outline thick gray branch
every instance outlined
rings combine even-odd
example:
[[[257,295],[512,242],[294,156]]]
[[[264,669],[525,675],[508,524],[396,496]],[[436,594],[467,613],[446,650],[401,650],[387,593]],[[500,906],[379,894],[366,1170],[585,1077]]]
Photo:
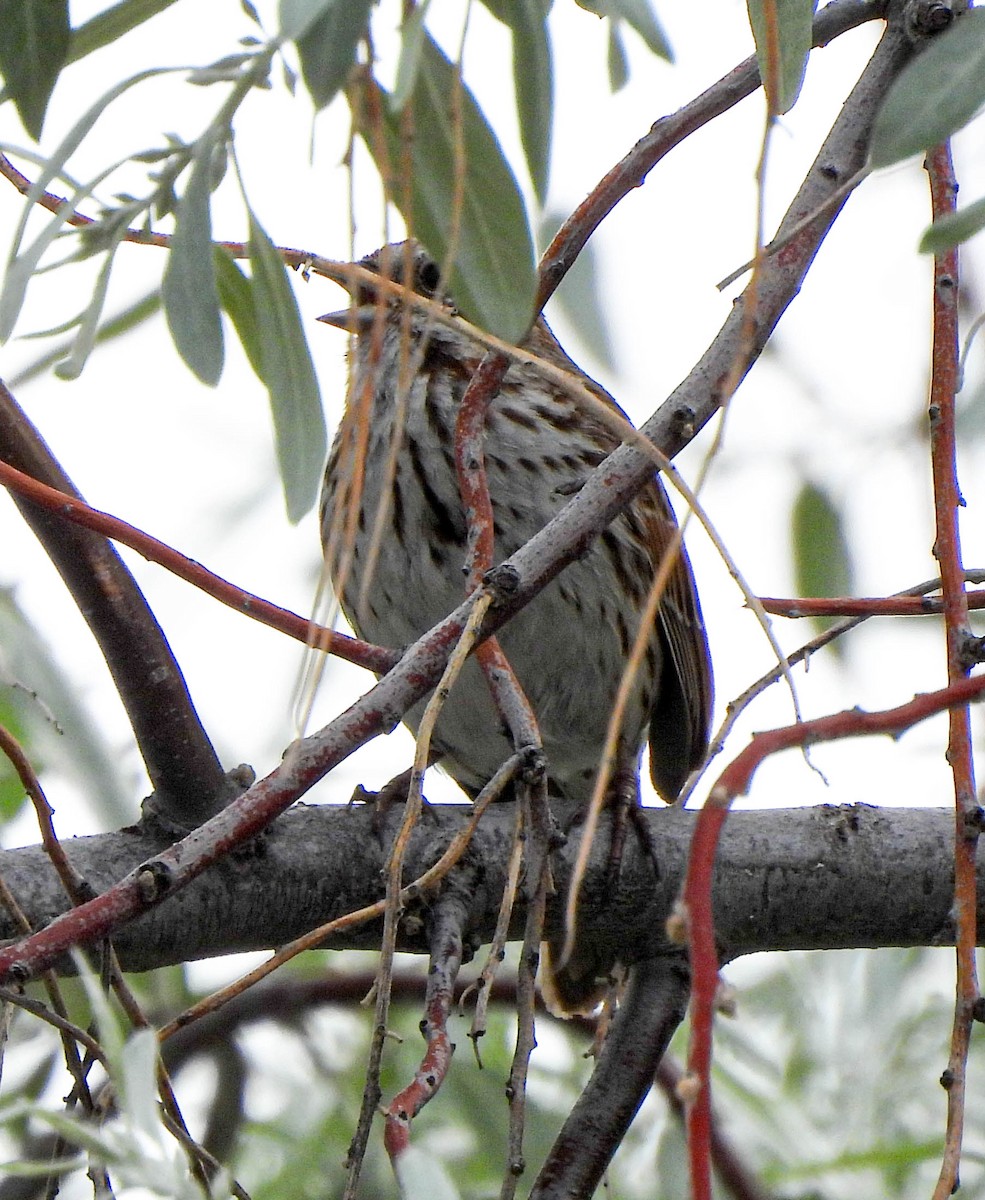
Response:
[[[933,945],[951,942],[953,814],[948,810],[825,806],[816,808],[733,813],[726,825],[719,855],[715,889],[718,933],[725,958],[767,950]],[[119,931],[113,938],[126,968],[141,970],[192,959],[277,946],[312,928],[381,897],[384,849],[401,814],[395,812],[381,842],[372,832],[370,808],[299,806],[286,813],[248,851],[223,860],[175,895]],[[680,888],[695,814],[674,809],[646,810],[660,856],[659,878],[632,834],[628,839],[617,889],[608,882],[608,828],[603,825],[583,889],[579,938],[592,939],[629,963],[646,956],[662,943],[665,920]],[[469,931],[477,942],[488,939],[493,929],[514,822],[513,805],[501,803],[485,814],[464,865],[470,876]],[[166,839],[150,825],[65,843],[72,861],[100,893],[163,848]],[[27,847],[0,855],[0,871],[37,929],[66,908],[65,899],[40,847]],[[408,883],[436,860],[470,811],[466,806],[441,806],[423,819],[413,838],[405,875]],[[579,832],[576,825],[555,863],[556,894],[549,906],[548,923],[558,929]],[[380,928],[375,923],[329,943],[335,948],[377,946]],[[417,921],[401,939],[404,949],[427,951]],[[979,886],[979,928],[985,930],[985,878]],[[14,937],[8,915],[0,913],[0,938]],[[522,927],[522,905],[515,915],[515,933]]]

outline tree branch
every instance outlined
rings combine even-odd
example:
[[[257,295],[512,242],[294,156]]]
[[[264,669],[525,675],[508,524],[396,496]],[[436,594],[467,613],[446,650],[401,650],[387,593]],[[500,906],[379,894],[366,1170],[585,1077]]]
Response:
[[[690,978],[684,955],[672,952],[637,964],[632,971],[626,994],[606,1039],[597,1066],[561,1130],[531,1192],[530,1200],[564,1200],[572,1196],[591,1196],[653,1082],[654,1074],[671,1038],[686,1012]]]
[[[823,806],[815,808],[733,813],[722,834],[714,881],[715,926],[723,959],[766,950],[953,945],[953,818],[951,809]],[[370,807],[313,806],[296,808],[279,819],[249,855],[230,856],[205,875],[114,934],[114,945],[126,970],[143,970],[216,955],[278,946],[305,931],[383,896],[380,868],[400,814],[390,816],[379,839],[373,831],[374,812]],[[579,934],[603,954],[631,963],[665,946],[664,927],[682,885],[696,814],[676,809],[643,810],[659,854],[661,875],[655,883],[652,862],[634,838],[627,842],[617,888],[608,877],[609,819],[604,819],[583,887]],[[515,828],[515,805],[492,805],[474,833],[466,869],[471,871],[468,933],[487,942],[494,930]],[[161,850],[166,835],[150,826],[72,840],[65,848],[74,865],[100,893]],[[45,925],[68,907],[63,890],[42,848],[32,846],[0,855],[0,871],[34,927]],[[471,815],[471,806],[441,806],[413,833],[405,869],[415,876],[436,860]],[[563,933],[563,902],[577,848],[574,838],[552,860],[557,891],[547,907],[547,934]],[[377,920],[330,941],[331,948],[377,949],[381,926]],[[427,953],[424,935],[402,924],[400,949]],[[981,864],[978,887],[979,930],[985,929],[985,866]],[[5,978],[20,978],[35,971],[35,963],[25,955]],[[525,904],[518,900],[509,935],[522,936]],[[0,920],[0,939],[16,937],[19,932],[5,913]]]

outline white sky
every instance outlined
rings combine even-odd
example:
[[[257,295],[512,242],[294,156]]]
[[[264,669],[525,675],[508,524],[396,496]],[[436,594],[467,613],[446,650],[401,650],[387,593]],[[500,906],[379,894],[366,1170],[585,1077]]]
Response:
[[[873,179],[851,200],[779,330],[774,350],[743,385],[733,407],[726,450],[705,495],[706,505],[755,592],[791,595],[786,521],[801,472],[825,484],[847,505],[861,593],[890,592],[934,575],[928,457],[911,435],[921,427],[929,358],[930,262],[915,251],[929,212],[925,180],[915,162]],[[315,518],[287,526],[275,473],[266,396],[229,335],[225,375],[215,392],[200,386],[177,359],[159,319],[94,357],[74,386],[48,376],[17,394],[88,501],[145,529],[250,590],[303,613],[310,609],[319,552]],[[604,382],[639,423],[684,376],[726,316],[734,293],[718,295],[714,283],[751,255],[762,99],[755,96],[672,153],[612,215],[596,238],[602,292],[615,342],[615,368],[606,370],[579,350],[576,332],[558,318],[554,327],[573,356]],[[752,50],[743,3],[719,0],[713,5],[661,5],[679,64],[668,68],[627,33],[633,68],[630,86],[613,98],[606,87],[604,32],[596,19],[566,1],[553,6],[557,106],[550,208],[568,211],[659,117],[690,99]],[[226,766],[249,760],[264,775],[292,737],[292,695],[301,649],[125,552],[183,667],[193,696]],[[315,120],[312,159],[311,105],[276,88],[250,97],[236,122],[249,199],[275,242],[342,258],[348,247],[347,180],[339,164],[348,115],[339,101]],[[830,787],[790,752],[762,768],[748,803],[949,803],[941,718],[902,739],[815,749]],[[232,0],[177,5],[124,42],[69,69],[56,91],[42,147],[49,152],[74,119],[116,80],[155,62],[206,63],[255,31]],[[133,779],[134,801],[147,791],[124,717],[84,625],[8,500],[0,499],[0,576],[48,634]],[[820,657],[800,680],[804,714],[894,705],[945,682],[943,641],[915,621],[883,623],[851,638],[844,669]],[[776,132],[769,172],[770,233],[874,44],[872,28],[854,32],[813,56],[802,101]],[[71,164],[74,175],[87,179],[112,158],[160,144],[164,131],[195,137],[220,101],[223,89],[188,88],[176,75],[142,85],[112,106]],[[712,641],[720,718],[726,702],[770,665],[770,649],[711,548],[697,529],[689,537]],[[512,113],[507,35],[475,5],[465,73],[525,182]],[[344,395],[344,338],[312,320],[340,302],[332,284],[296,281],[332,429]],[[356,783],[378,785],[409,762],[410,738],[401,731],[350,759],[307,799],[344,801]],[[18,334],[58,324],[81,305],[88,270],[48,275],[33,285]],[[106,312],[116,312],[159,279],[165,254],[151,247],[122,248]],[[964,545],[967,565],[985,565],[981,452],[962,459]],[[65,777],[46,779],[62,835],[97,829],[89,804]],[[957,141],[959,173],[966,201],[985,192],[985,141],[980,122]],[[367,675],[340,663],[330,669],[315,719],[323,723],[367,685]],[[384,239],[366,168],[359,175],[356,250],[365,254]],[[752,731],[791,720],[789,699],[777,688],[746,717],[729,748],[736,753]],[[240,239],[246,226],[232,188],[223,189],[214,206],[216,237]],[[40,345],[13,341],[0,352],[0,371],[9,379]],[[13,189],[0,186],[0,237],[8,238],[21,206]],[[379,52],[386,54],[398,7],[391,3],[376,17]],[[0,139],[26,143],[10,105],[0,108]],[[780,640],[791,650],[809,635],[805,626],[777,621]],[[973,243],[965,269],[975,309],[980,245]],[[707,436],[678,461],[692,479]],[[9,841],[36,841],[32,822],[24,818]],[[435,779],[428,795],[458,797],[452,784]],[[104,6],[72,4],[76,25]],[[140,173],[129,171],[117,187],[140,190]],[[972,380],[980,379],[981,349],[972,354]],[[258,5],[272,29],[274,5]]]

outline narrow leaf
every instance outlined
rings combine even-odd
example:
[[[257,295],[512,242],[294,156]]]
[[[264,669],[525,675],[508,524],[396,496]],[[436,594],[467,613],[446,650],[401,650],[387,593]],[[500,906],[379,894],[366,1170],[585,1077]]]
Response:
[[[58,378],[69,381],[79,377],[94,346],[110,280],[116,250],[125,233],[125,227],[120,225],[115,243],[108,251],[101,266],[88,304],[79,323],[79,329],[73,341],[69,356],[55,366],[55,373]]]
[[[344,83],[355,60],[358,43],[366,33],[373,0],[332,0],[319,17],[313,21],[296,41],[303,80],[317,109],[322,109],[332,100]]]
[[[489,124],[454,67],[433,40],[425,34],[421,65],[410,100],[415,134],[410,148],[413,174],[409,206],[402,189],[393,196],[409,227],[439,261],[445,261],[452,247],[455,252],[449,287],[465,317],[513,343],[523,338],[531,322],[536,284],[533,244],[524,204],[515,178]],[[386,135],[386,156],[382,155],[379,140],[369,128],[361,131],[381,173],[401,159],[400,120],[387,103],[381,105]],[[456,151],[460,134],[462,164],[459,173]]]
[[[673,51],[649,0],[577,0],[579,7],[603,17],[611,18],[612,27],[610,31],[610,79],[612,75],[613,48],[611,42],[612,34],[620,21],[625,20],[637,33],[653,53],[669,62],[674,60]]]
[[[177,0],[121,0],[71,31],[68,51],[67,62],[72,63],[117,40],[130,31],[172,5]]]
[[[338,0],[280,0],[278,7],[278,37],[283,40],[294,41],[303,36],[312,25],[331,7],[336,4]]]
[[[985,10],[975,9],[960,16],[903,70],[890,89],[875,119],[870,150],[870,160],[873,167],[885,167],[927,150],[966,125],[985,103]]]
[[[49,99],[60,71],[66,60],[69,44],[69,17],[67,0],[0,0],[0,70],[8,92],[12,97],[24,127],[35,141],[39,140]]]
[[[925,231],[919,244],[920,253],[938,254],[968,240],[985,227],[985,197],[958,211],[935,220]]]
[[[619,22],[614,19],[610,24],[607,52],[607,62],[610,88],[613,93],[620,91],[628,82],[629,74],[629,66]]]
[[[401,111],[412,93],[415,86],[423,49],[425,21],[431,0],[424,0],[408,13],[401,26],[401,46],[398,60],[394,90],[390,98],[390,104],[393,111]]]
[[[796,499],[791,516],[791,536],[797,593],[806,596],[835,596],[852,594],[854,575],[852,556],[845,534],[843,515],[831,496],[815,484],[805,483]],[[811,622],[821,630],[830,624],[830,618]]]
[[[606,7],[611,15],[623,18],[643,40],[651,52],[669,62],[674,60],[673,50],[651,5],[649,0],[606,0]]]
[[[98,185],[122,164],[117,162],[103,169],[96,177],[85,184],[78,186],[42,228],[32,244],[15,255],[12,251],[0,293],[0,342],[5,341],[11,334],[19,316],[30,280],[38,269],[42,257],[61,232],[66,219],[73,212],[80,202],[90,195]],[[14,243],[14,248],[19,250],[20,229]]]
[[[250,363],[258,378],[263,379],[263,363],[259,329],[251,281],[239,267],[229,252],[223,246],[215,246],[215,255],[217,284],[222,308],[228,315]]]
[[[159,311],[161,306],[159,289],[155,289],[140,298],[118,314],[102,323],[96,333],[95,341],[97,345],[125,334]],[[62,344],[33,360],[8,381],[11,389],[15,391],[23,384],[41,375],[50,367],[61,361],[70,350],[70,346]],[[73,328],[80,318],[76,317],[66,324],[65,328]]]
[[[545,200],[548,185],[553,113],[553,69],[546,10],[541,0],[486,0],[486,5],[494,15],[510,28],[512,35],[514,86],[521,137],[530,176],[538,199],[542,204]]]
[[[594,358],[611,370],[615,370],[612,340],[606,308],[599,300],[600,291],[594,241],[590,240],[582,249],[562,280],[551,301],[577,330],[579,339]],[[545,217],[540,226],[541,244],[548,245],[567,214],[554,213]]]
[[[746,0],[750,22],[755,41],[758,61],[770,112],[775,115],[786,113],[792,108],[800,93],[812,44],[812,22],[817,0]],[[775,28],[777,62],[772,62],[767,17],[768,6],[772,6]]]
[[[213,142],[205,137],[197,148],[187,185],[176,212],[176,223],[162,285],[162,296],[167,323],[178,352],[195,375],[208,386],[216,386],[221,375],[223,363],[223,339],[211,231],[211,166]]]
[[[34,244],[36,252],[32,265],[20,248],[29,220],[45,190],[53,179],[63,176],[65,164],[109,104],[139,82],[177,68],[153,68],[141,72],[117,84],[95,102],[76,123],[41,168],[25,198],[24,206],[12,239],[7,271],[0,303],[0,341],[9,336],[20,309],[29,279],[44,249],[56,235],[75,205],[117,167],[106,168],[84,187],[77,187],[74,194],[55,216]]]
[[[327,437],[318,383],[303,330],[297,304],[282,260],[276,248],[251,212],[249,246],[254,304],[259,320],[259,340],[262,363],[262,377],[270,395],[277,453],[289,520],[296,522],[309,510],[316,498],[326,457]]]

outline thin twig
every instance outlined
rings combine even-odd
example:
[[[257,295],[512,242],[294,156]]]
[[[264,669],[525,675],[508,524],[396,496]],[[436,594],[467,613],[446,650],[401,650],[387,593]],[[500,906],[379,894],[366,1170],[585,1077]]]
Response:
[[[78,497],[49,486],[8,464],[0,461],[0,483],[14,493],[74,524],[94,531],[125,545],[231,608],[314,648],[379,673],[389,670],[399,658],[398,652],[366,643],[313,622],[234,585],[153,536],[108,513],[91,507]]]
[[[948,680],[952,687],[967,679],[973,660],[966,651],[970,636],[958,517],[963,502],[958,484],[956,457],[955,398],[959,383],[958,296],[958,251],[956,246],[934,257],[932,374],[928,410],[936,524],[934,550],[941,572]],[[950,707],[947,760],[951,767],[955,799],[954,903],[957,974],[955,1005],[948,1065],[941,1080],[948,1094],[944,1156],[932,1200],[944,1200],[957,1190],[964,1121],[967,1064],[974,1009],[979,993],[976,966],[976,864],[981,811],[977,801],[969,708]],[[949,142],[930,150],[925,163],[929,178],[934,221],[954,212],[957,190]]]
[[[452,1008],[454,989],[463,956],[463,934],[468,913],[459,896],[447,892],[435,905],[431,918],[430,944],[431,948],[421,1031],[427,1043],[427,1049],[412,1082],[393,1099],[386,1109],[384,1143],[399,1179],[399,1158],[409,1146],[411,1121],[436,1094],[448,1072],[455,1047],[448,1034],[448,1019]]]

